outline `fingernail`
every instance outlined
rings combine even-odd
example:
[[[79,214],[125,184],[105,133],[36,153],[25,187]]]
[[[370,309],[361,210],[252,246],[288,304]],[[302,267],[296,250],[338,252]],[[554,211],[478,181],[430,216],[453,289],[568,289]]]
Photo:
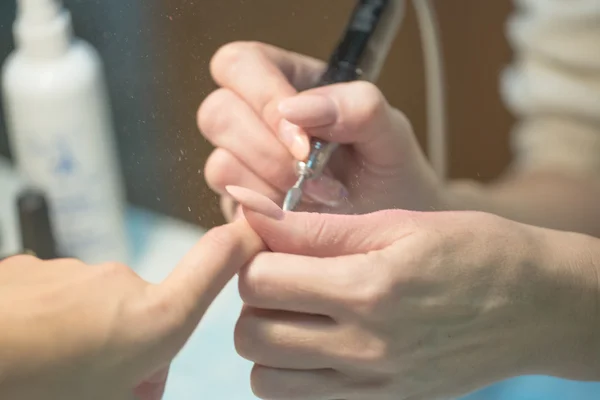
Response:
[[[248,209],[272,219],[279,220],[284,219],[285,215],[284,211],[275,203],[269,198],[249,189],[236,186],[227,186],[226,189],[229,194],[239,203],[244,207]]]
[[[280,103],[278,109],[282,116],[286,119],[305,128],[318,127],[335,123],[337,119],[337,109],[336,105],[330,97],[322,95],[310,94],[302,94],[284,100]]]
[[[317,202],[330,207],[337,207],[344,203],[345,199],[347,199],[349,195],[347,188],[339,181],[326,175],[322,175],[321,177],[306,182],[305,191],[308,196]]]
[[[302,132],[301,128],[284,119],[280,122],[279,136],[284,145],[285,145],[296,160],[305,160],[308,156],[310,149],[309,141],[306,135]]]

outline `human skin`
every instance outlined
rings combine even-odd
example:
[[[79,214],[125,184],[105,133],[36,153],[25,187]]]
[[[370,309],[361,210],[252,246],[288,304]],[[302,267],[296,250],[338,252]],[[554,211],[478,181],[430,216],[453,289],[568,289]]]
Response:
[[[0,262],[0,382],[0,398],[15,400],[123,400],[127,399],[158,400],[162,398],[167,378],[169,364],[192,334],[209,305],[224,286],[264,245],[243,220],[209,231],[184,258],[165,281],[156,285],[144,281],[126,266],[115,264],[90,266],[75,260],[42,261],[31,256],[18,256]]]
[[[417,142],[410,123],[402,113],[388,104],[381,92],[371,83],[356,82],[311,89],[324,69],[323,62],[261,43],[237,42],[223,46],[215,55],[211,64],[211,72],[219,88],[204,101],[198,113],[198,122],[201,132],[216,148],[206,164],[205,174],[209,186],[222,196],[223,212],[231,220],[236,206],[224,188],[229,185],[237,185],[253,189],[281,204],[285,193],[295,182],[294,161],[304,159],[308,152],[308,137],[317,137],[343,144],[333,157],[327,176],[306,185],[307,197],[299,210],[324,212],[362,214],[380,210],[397,208],[421,211],[468,210],[488,212],[528,224],[600,236],[600,208],[596,206],[600,193],[600,181],[594,176],[567,172],[551,166],[533,170],[514,170],[493,183],[484,185],[469,181],[444,183],[436,177]]]
[[[358,216],[331,215],[312,213],[284,213],[274,202],[248,189],[228,188],[234,199],[242,204],[245,218],[271,251],[259,254],[239,275],[239,290],[246,305],[235,330],[237,351],[256,364],[252,373],[252,388],[258,397],[271,400],[318,399],[428,400],[454,398],[508,377],[531,374],[553,375],[576,380],[600,380],[599,288],[600,241],[592,237],[529,226],[479,212],[451,212],[429,213],[394,210]]]

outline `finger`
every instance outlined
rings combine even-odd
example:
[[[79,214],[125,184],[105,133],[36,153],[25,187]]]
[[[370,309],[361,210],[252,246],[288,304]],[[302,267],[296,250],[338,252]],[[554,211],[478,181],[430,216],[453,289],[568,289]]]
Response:
[[[211,94],[201,106],[198,115],[198,123],[203,134],[214,146],[226,149],[258,176],[281,190],[286,190],[295,182],[294,161],[290,154],[244,101],[231,90],[221,89]]]
[[[228,151],[218,147],[210,155],[205,166],[205,178],[208,185],[212,190],[222,195],[227,193],[226,186],[241,186],[265,195],[278,204],[283,204],[284,192],[277,189],[259,177]],[[321,209],[316,202],[331,207],[336,207],[345,198],[346,194],[344,187],[339,184],[331,183],[332,179],[317,179],[306,184],[307,191],[311,188],[311,198],[304,199],[298,209],[307,211]],[[222,205],[222,210],[231,222],[236,210],[231,198],[226,196]]]
[[[172,273],[158,288],[161,292],[162,302],[169,306],[169,313],[177,317],[188,326],[194,329],[207,308],[232,277],[260,251],[264,248],[263,242],[250,228],[245,220],[240,220],[234,223],[215,228],[209,231],[198,243],[181,261]]]
[[[404,115],[390,106],[381,92],[376,86],[368,82],[360,81],[349,83],[331,85],[310,90],[280,102],[279,110],[285,121],[302,129],[296,134],[302,134],[344,144],[354,144],[357,150],[366,160],[381,166],[396,166],[403,161],[403,154],[408,154],[409,146],[417,146],[410,123]]]
[[[297,369],[302,370],[334,368],[333,360],[340,344],[339,326],[331,319],[323,316],[264,310],[245,307],[237,323],[235,331],[235,343],[237,352],[244,358],[258,364],[275,368]]]
[[[275,188],[266,181],[258,176],[230,152],[226,149],[218,148],[211,153],[205,165],[205,178],[208,185],[212,190],[222,195],[226,194],[226,187],[231,185],[247,187],[268,197],[277,203],[281,203],[283,196],[283,192]]]
[[[272,251],[316,257],[334,257],[353,254],[358,254],[382,249],[414,231],[414,222],[416,213],[402,210],[385,211],[362,216],[307,213],[283,213],[280,207],[265,196],[244,188],[229,188],[228,192],[243,206],[246,219]]]
[[[231,197],[227,195],[223,195],[221,198],[221,209],[225,217],[226,221],[233,222],[238,220],[244,218],[243,211],[242,207]],[[298,206],[298,210],[308,212],[317,212],[322,211],[322,207],[307,200],[307,201],[302,203]]]
[[[221,86],[233,90],[251,106],[255,113],[261,117],[273,132],[277,131],[281,118],[277,108],[280,101],[312,86],[316,83],[325,67],[323,62],[265,44],[249,42],[234,42],[223,47],[216,53],[211,63],[211,72],[216,82]]]
[[[277,253],[264,252],[257,255],[251,264],[242,268],[239,273],[238,285],[241,298],[246,305],[256,308],[272,310],[283,310],[293,312],[329,316],[335,320],[354,315],[353,306],[360,306],[361,293],[371,289],[364,283],[373,273],[372,260],[365,255],[360,255],[332,258],[317,258]]]
[[[258,398],[265,399],[308,400],[324,400],[357,398],[357,391],[352,382],[342,374],[331,369],[304,371],[285,369],[277,369],[256,365],[253,369],[251,375],[252,390]]]

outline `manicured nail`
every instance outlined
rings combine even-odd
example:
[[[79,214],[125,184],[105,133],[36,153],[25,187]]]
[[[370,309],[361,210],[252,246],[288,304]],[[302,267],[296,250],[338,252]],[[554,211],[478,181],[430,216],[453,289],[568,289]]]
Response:
[[[310,144],[306,135],[301,128],[284,119],[281,121],[279,131],[279,136],[284,145],[286,146],[294,158],[298,160],[304,160],[307,158],[310,151]]]
[[[319,178],[307,181],[305,187],[306,195],[315,201],[329,207],[337,207],[344,203],[349,195],[347,188],[339,181],[326,175],[319,176]]]
[[[332,124],[337,121],[337,107],[331,98],[322,95],[308,94],[302,94],[284,100],[280,103],[278,109],[283,117],[293,123],[301,126],[306,129],[307,128],[319,127]]]
[[[252,190],[246,188],[235,186],[227,186],[226,189],[229,194],[239,203],[244,207],[248,209],[272,219],[281,220],[285,217],[285,213],[280,207],[269,198]]]

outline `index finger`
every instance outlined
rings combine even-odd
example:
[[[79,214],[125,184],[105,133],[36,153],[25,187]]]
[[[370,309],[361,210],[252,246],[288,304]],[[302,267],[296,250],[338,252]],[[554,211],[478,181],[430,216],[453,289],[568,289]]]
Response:
[[[221,86],[230,89],[248,103],[255,112],[273,131],[277,132],[281,118],[278,111],[279,102],[315,85],[325,67],[325,63],[316,59],[257,42],[235,42],[224,46],[216,53],[211,62],[211,72],[216,83]]]
[[[208,232],[198,243],[180,262],[172,273],[159,287],[164,297],[166,303],[176,307],[176,314],[182,316],[184,320],[194,325],[198,323],[212,302],[230,280],[242,267],[250,262],[256,254],[265,249],[264,243],[250,227],[246,220],[242,219],[230,224],[215,228]]]

